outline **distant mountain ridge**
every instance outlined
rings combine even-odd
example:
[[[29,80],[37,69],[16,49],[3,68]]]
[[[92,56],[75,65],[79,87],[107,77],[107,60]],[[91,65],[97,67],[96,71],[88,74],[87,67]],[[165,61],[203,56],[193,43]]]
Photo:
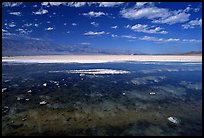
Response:
[[[133,53],[133,52],[129,50],[111,49],[101,49],[88,46],[76,46],[62,45],[54,43],[53,42],[40,40],[28,39],[17,40],[13,39],[2,39],[2,55],[5,56],[22,56],[41,55],[55,55],[82,54],[129,54]]]
[[[78,45],[78,46],[63,45],[57,44],[53,42],[41,40],[31,39],[11,39],[5,38],[3,39],[2,40],[2,56],[25,56],[44,55],[59,55],[88,54],[103,54],[122,55],[202,55],[202,51],[192,51],[183,53],[169,54],[148,54],[137,51],[132,50],[112,49],[104,49],[96,48],[89,46]]]

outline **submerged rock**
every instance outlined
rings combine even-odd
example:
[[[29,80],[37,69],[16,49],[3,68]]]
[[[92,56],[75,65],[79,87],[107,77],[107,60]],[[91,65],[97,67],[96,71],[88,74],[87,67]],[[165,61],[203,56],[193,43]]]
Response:
[[[31,93],[32,93],[32,90],[30,90],[26,92]]]
[[[157,93],[153,92],[148,93],[151,95],[155,95]]]
[[[46,101],[42,101],[41,100],[40,105],[44,105],[48,103]]]
[[[85,74],[80,74],[80,76],[85,76]]]
[[[9,107],[7,106],[3,106],[2,109],[2,113],[7,113],[9,111]]]
[[[6,88],[2,88],[2,93],[8,89]]]
[[[168,117],[168,120],[173,123],[176,124],[180,123],[180,120],[178,118],[174,117]]]
[[[20,95],[16,97],[17,101],[20,101],[25,99],[24,95]]]

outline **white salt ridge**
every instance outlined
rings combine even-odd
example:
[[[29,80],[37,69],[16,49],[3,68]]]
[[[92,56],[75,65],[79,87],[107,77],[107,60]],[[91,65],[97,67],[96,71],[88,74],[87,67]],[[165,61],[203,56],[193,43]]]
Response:
[[[54,73],[63,72],[77,74],[90,74],[94,75],[99,74],[126,74],[131,72],[129,71],[119,70],[105,69],[90,69],[86,70],[70,70],[56,71],[49,71],[50,73]]]
[[[21,63],[97,63],[116,62],[126,62],[135,61],[158,62],[162,61],[167,62],[202,62],[202,56],[177,56],[179,55],[173,56],[163,55],[159,56],[145,55],[138,55],[134,56],[126,55],[86,55],[81,55],[61,56],[55,56],[52,55],[48,56],[27,56],[21,57],[23,56],[15,57],[2,57],[2,62]]]

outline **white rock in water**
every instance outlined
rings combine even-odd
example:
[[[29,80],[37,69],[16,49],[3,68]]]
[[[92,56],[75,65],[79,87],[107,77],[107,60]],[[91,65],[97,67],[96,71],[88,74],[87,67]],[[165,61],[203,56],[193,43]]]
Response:
[[[17,101],[20,101],[22,99],[19,97],[17,97]]]
[[[40,105],[44,105],[48,102],[45,101],[42,101],[41,100]]]
[[[33,91],[30,90],[26,92],[30,93]]]
[[[180,121],[175,117],[168,117],[168,120],[173,123],[178,124]]]
[[[42,85],[45,87],[48,85],[45,83]]]
[[[151,95],[155,95],[157,93],[153,92],[148,93]]]
[[[122,94],[125,96],[125,93]]]
[[[80,76],[85,76],[85,74],[80,74]]]
[[[2,93],[8,89],[6,88],[2,88]]]

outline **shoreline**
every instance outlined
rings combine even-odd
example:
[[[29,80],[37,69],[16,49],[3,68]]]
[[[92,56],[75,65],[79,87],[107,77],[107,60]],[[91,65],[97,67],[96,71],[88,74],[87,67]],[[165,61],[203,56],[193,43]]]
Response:
[[[201,62],[202,64],[202,55],[48,55],[45,56],[20,56],[6,57],[2,57],[2,62],[17,63],[97,63],[116,62],[122,62],[141,61],[146,61],[165,62]]]

